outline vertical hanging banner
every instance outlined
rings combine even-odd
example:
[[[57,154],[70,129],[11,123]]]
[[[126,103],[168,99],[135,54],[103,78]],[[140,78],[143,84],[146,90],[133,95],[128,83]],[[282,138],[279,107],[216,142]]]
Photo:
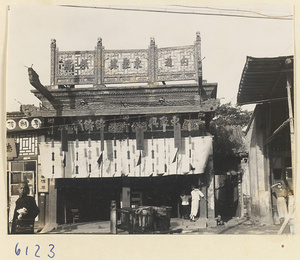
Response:
[[[67,152],[68,150],[68,133],[66,129],[61,129],[61,151]]]
[[[49,179],[44,176],[41,174],[39,174],[38,179],[38,192],[44,193],[48,193],[49,191],[49,187],[48,189],[49,184],[47,183],[49,183]]]
[[[104,149],[104,127],[101,127],[100,133],[101,143],[101,150],[103,153]]]
[[[176,148],[180,148],[181,146],[181,125],[178,123],[174,125],[174,147]]]
[[[16,148],[15,139],[13,138],[7,138],[6,141],[6,148],[7,156],[8,158],[12,158],[17,157],[17,153]]]
[[[136,150],[144,150],[144,132],[142,127],[136,127]]]
[[[205,136],[193,137],[194,146],[198,148],[194,150],[192,146],[188,147],[188,138],[182,136],[181,148],[174,148],[174,137],[166,138],[167,156],[167,161],[164,157],[164,139],[160,138],[154,140],[153,147],[151,139],[144,139],[144,150],[136,150],[136,140],[129,139],[129,144],[117,142],[117,146],[113,146],[113,140],[105,140],[105,152],[101,152],[99,141],[91,141],[91,159],[88,161],[88,153],[87,140],[79,141],[79,147],[76,151],[76,142],[69,142],[68,152],[64,152],[60,156],[61,142],[55,142],[54,148],[51,149],[51,142],[40,142],[39,146],[42,155],[40,159],[40,170],[46,178],[86,178],[90,173],[90,178],[107,177],[111,177],[115,172],[115,177],[120,177],[122,173],[131,177],[143,177],[160,175],[164,173],[169,175],[193,173],[198,174],[204,173],[210,158],[212,154],[213,140],[211,136]],[[193,150],[191,159],[189,150]],[[123,164],[121,164],[121,156],[123,156]]]
[[[66,153],[64,153],[64,157],[62,161],[62,165],[64,169],[66,166]]]

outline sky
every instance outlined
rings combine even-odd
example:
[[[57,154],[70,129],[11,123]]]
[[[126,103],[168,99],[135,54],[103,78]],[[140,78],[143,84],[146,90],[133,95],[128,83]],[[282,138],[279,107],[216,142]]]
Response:
[[[148,8],[164,12],[128,11],[123,8],[138,8],[134,6],[118,6],[119,10],[92,8],[52,6],[13,6],[9,7],[8,16],[6,106],[7,111],[18,111],[21,104],[33,104],[38,106],[40,101],[29,91],[34,88],[30,85],[26,68],[31,66],[39,75],[42,85],[50,85],[50,45],[51,39],[55,39],[59,50],[71,51],[94,50],[98,37],[102,38],[103,45],[107,50],[120,49],[147,49],[150,43],[150,38],[154,37],[157,48],[178,46],[193,45],[196,39],[196,31],[201,33],[201,49],[203,61],[203,79],[211,83],[218,83],[217,98],[221,99],[221,103],[235,103],[242,72],[246,61],[246,56],[259,57],[272,57],[293,55],[293,20],[248,18],[240,16],[254,15],[258,12],[271,16],[293,15],[292,6],[278,6],[273,5],[261,6],[212,6],[205,8],[199,5],[187,8],[183,6],[166,6],[138,7],[143,9]],[[181,12],[190,12],[185,14],[170,13],[175,10]],[[239,15],[239,17],[224,16],[224,14]],[[193,13],[202,12],[202,15]]]

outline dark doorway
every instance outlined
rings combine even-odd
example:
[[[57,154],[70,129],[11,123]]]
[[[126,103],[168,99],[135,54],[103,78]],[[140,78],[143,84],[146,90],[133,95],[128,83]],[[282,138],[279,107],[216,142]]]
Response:
[[[238,217],[240,213],[238,209],[239,198],[238,183],[238,175],[217,175],[215,176],[216,184],[216,188],[215,186],[216,192],[216,200],[215,204],[216,210],[216,215],[220,215],[221,216],[223,220],[228,220],[234,217]]]
[[[110,209],[111,201],[115,200],[119,208],[120,202],[120,195],[121,187],[116,178],[112,184],[107,180],[104,181],[100,179],[82,179],[70,180],[62,179],[57,182],[58,189],[57,200],[57,219],[59,224],[66,223],[70,223],[74,222],[74,212],[79,215],[77,221],[81,222],[98,221],[108,221],[110,218]]]

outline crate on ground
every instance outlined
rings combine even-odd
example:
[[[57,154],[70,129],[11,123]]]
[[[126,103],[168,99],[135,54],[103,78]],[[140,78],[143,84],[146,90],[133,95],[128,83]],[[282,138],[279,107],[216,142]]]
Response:
[[[142,206],[137,208],[120,208],[120,224],[117,228],[125,230],[131,233],[152,233],[158,231],[164,231],[169,230],[170,226],[171,207],[160,207],[146,206]]]

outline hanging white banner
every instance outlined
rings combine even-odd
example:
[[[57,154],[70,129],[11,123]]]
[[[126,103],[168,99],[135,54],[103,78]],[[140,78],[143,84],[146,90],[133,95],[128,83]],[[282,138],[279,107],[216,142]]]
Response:
[[[204,136],[202,137],[192,137],[189,145],[189,138],[182,138],[182,143],[180,149],[174,148],[174,138],[158,139],[153,139],[153,145],[151,139],[144,139],[144,150],[141,151],[136,149],[136,140],[132,139],[128,140],[105,140],[101,164],[98,163],[99,155],[99,150],[101,146],[101,140],[88,142],[89,141],[79,141],[76,149],[76,141],[69,141],[68,146],[68,152],[65,152],[66,158],[65,168],[63,165],[64,155],[60,152],[61,142],[54,142],[54,148],[51,147],[51,143],[42,142],[39,144],[40,152],[40,158],[43,175],[48,178],[81,178],[118,177],[122,176],[137,177],[143,177],[163,175],[190,174],[200,174],[204,173],[209,156],[212,154],[212,136]],[[141,165],[137,165],[141,153]],[[76,165],[78,168],[76,173]]]

